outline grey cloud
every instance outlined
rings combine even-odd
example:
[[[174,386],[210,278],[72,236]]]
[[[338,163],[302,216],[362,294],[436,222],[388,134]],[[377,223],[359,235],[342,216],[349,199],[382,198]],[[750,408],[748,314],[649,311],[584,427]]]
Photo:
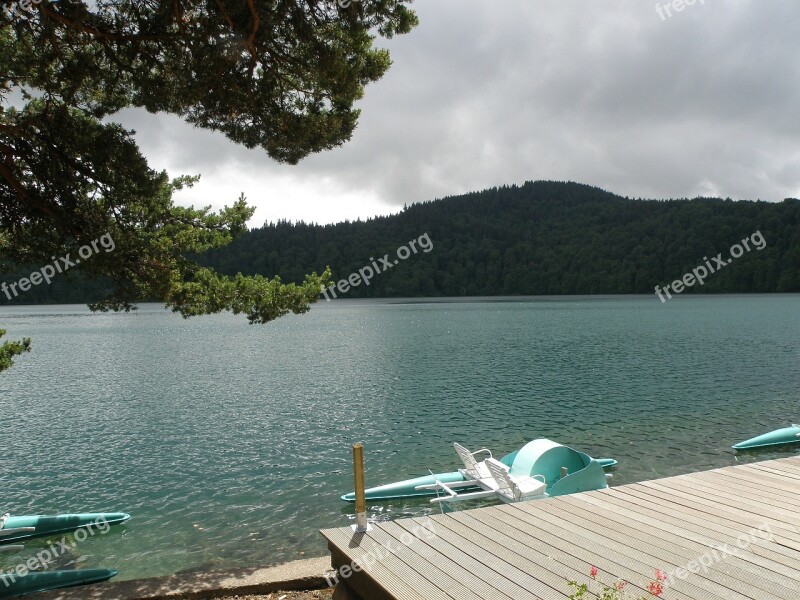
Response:
[[[406,203],[525,179],[567,179],[597,185],[625,195],[648,197],[685,197],[717,191],[724,196],[773,200],[800,195],[799,106],[800,5],[790,0],[768,2],[705,0],[662,22],[652,4],[624,0],[536,1],[418,0],[414,5],[422,23],[412,34],[378,42],[391,50],[394,64],[383,80],[367,88],[360,123],[351,141],[341,148],[308,158],[297,166],[277,165],[262,152],[234,146],[221,135],[194,129],[174,117],[125,110],[121,122],[138,130],[137,138],[156,169],[163,160],[185,172],[211,177],[234,168],[268,179],[290,173],[299,180],[326,178],[336,187],[371,193],[393,211]],[[318,202],[330,201],[321,189]]]

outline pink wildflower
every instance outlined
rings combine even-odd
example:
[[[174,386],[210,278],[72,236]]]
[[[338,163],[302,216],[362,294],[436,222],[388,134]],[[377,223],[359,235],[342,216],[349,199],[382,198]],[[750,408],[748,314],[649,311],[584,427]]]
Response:
[[[663,592],[663,587],[661,581],[651,581],[648,587],[648,591],[653,595],[657,597],[661,596]]]

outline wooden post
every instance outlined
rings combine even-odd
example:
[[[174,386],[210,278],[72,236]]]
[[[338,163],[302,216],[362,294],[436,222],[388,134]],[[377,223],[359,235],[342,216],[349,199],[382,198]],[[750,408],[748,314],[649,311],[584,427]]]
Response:
[[[364,475],[363,446],[360,442],[352,445],[353,452],[355,495],[355,500],[356,522],[355,531],[364,532],[369,529],[367,520]]]

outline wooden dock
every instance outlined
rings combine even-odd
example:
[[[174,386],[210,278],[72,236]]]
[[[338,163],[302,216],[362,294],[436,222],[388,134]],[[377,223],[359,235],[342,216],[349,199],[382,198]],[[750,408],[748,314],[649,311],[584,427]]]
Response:
[[[368,533],[360,534],[349,528],[323,529],[339,578],[366,600],[564,600],[571,593],[567,580],[589,584],[590,592],[599,590],[599,581],[610,585],[624,579],[626,598],[652,597],[647,590],[658,569],[669,575],[661,598],[687,600],[798,600],[800,596],[800,456],[700,472],[549,499],[461,511],[441,515],[374,524]],[[588,576],[592,565],[598,568],[596,581]]]

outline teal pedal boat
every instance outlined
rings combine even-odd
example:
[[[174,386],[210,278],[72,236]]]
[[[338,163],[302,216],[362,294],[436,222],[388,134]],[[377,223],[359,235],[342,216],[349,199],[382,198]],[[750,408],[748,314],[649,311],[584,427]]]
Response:
[[[122,523],[129,519],[130,515],[126,513],[84,513],[80,514],[34,515],[25,515],[15,516],[6,514],[0,517],[0,544],[6,544],[19,541],[63,533],[73,532],[78,529],[88,527],[97,527]]]
[[[14,573],[0,573],[0,598],[10,598],[32,593],[91,584],[106,581],[117,575],[117,571],[112,569],[85,569],[81,570],[46,571],[29,573],[21,576]]]
[[[747,440],[733,445],[732,448],[738,450],[758,448],[796,443],[800,443],[800,425],[793,424],[792,426],[779,429]]]
[[[541,439],[530,442],[520,449],[498,459],[513,475],[549,477],[548,495],[558,495],[607,487],[606,476],[603,470],[617,465],[617,460],[610,458],[594,459],[585,454],[548,440]],[[377,501],[436,496],[446,488],[457,489],[461,499],[466,499],[495,496],[496,492],[488,489],[487,482],[491,482],[491,476],[483,461],[475,461],[475,455],[486,453],[491,458],[491,453],[487,448],[472,452],[455,442],[454,447],[464,467],[456,471],[427,475],[370,488],[365,491],[366,501]],[[354,491],[341,496],[342,501],[355,502]],[[569,474],[561,478],[561,467],[568,467]]]

